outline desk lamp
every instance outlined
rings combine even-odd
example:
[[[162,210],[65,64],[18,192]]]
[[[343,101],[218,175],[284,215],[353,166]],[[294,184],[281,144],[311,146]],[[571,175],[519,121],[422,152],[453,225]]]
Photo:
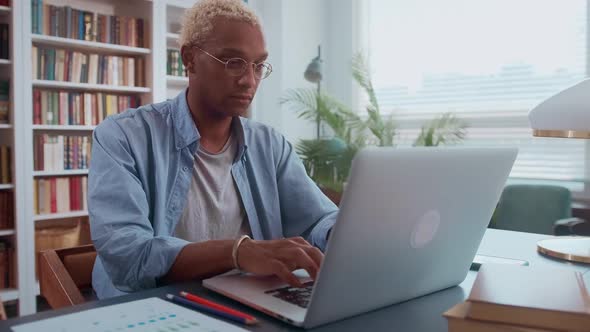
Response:
[[[528,117],[534,136],[539,137],[550,137],[573,138],[590,139],[590,79],[586,79],[552,96],[531,110]],[[537,252],[556,258],[577,262],[590,263],[590,237],[567,236],[542,240],[537,243]]]
[[[306,80],[313,83],[317,83],[317,89],[316,102],[319,108],[319,100],[321,91],[320,88],[321,81],[323,77],[322,70],[321,47],[318,44],[318,54],[309,64],[304,73],[304,76]],[[317,111],[316,124],[316,139],[320,138],[321,119],[319,110],[315,110]]]

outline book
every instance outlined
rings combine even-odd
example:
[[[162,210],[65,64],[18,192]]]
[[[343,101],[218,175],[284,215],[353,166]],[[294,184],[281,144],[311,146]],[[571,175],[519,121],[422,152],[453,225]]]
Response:
[[[11,160],[10,147],[6,145],[1,145],[0,148],[0,184],[7,184],[11,182]]]
[[[461,302],[445,312],[443,316],[447,319],[449,332],[549,332],[549,330],[545,330],[505,324],[495,323],[470,319],[467,316],[471,304],[468,302]]]
[[[470,306],[468,317],[472,319],[564,331],[590,331],[590,298],[581,273],[565,269],[556,269],[496,264],[486,264],[480,269],[468,299]]]
[[[0,80],[0,123],[9,123],[10,121],[9,108],[10,110],[10,81]]]

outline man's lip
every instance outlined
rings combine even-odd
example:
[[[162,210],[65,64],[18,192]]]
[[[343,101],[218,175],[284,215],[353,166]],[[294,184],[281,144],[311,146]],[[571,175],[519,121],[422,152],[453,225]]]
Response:
[[[230,97],[232,98],[246,100],[251,100],[252,98],[252,96],[248,95],[234,95]]]

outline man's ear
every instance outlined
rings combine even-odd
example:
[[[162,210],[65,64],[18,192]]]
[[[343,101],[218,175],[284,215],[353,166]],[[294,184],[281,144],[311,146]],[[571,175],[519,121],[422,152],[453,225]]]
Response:
[[[186,69],[187,72],[190,73],[194,74],[195,73],[194,62],[194,48],[184,45],[183,44],[180,51],[183,64]]]

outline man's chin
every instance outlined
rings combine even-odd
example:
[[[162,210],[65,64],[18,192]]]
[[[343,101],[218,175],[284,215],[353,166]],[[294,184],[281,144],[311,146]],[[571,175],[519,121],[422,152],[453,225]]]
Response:
[[[248,112],[248,107],[241,107],[243,106],[238,107],[232,106],[228,106],[223,109],[222,112],[229,116],[233,117],[238,116],[243,116],[241,117],[247,116]]]

